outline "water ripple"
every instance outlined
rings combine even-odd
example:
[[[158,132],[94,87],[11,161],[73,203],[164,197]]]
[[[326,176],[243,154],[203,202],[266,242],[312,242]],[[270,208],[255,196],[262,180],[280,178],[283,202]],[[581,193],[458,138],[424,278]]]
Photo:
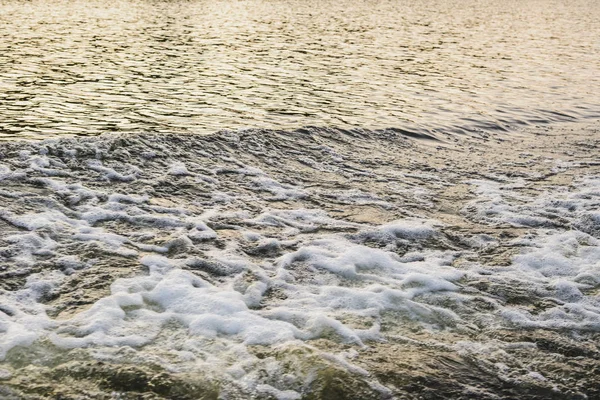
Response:
[[[515,126],[600,116],[600,8],[595,1],[577,0],[566,5],[556,0],[520,1],[335,1],[259,0],[235,1],[149,1],[141,0],[94,1],[0,0],[0,139],[37,138],[61,135],[94,135],[106,132],[176,132],[207,133],[226,128],[295,128],[306,125],[368,128],[403,127],[420,134],[435,135],[479,131],[502,132]]]

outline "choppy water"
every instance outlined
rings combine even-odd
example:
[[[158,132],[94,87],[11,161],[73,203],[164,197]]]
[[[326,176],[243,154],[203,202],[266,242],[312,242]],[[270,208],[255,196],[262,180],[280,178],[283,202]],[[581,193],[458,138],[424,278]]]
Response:
[[[259,399],[263,400],[398,399],[600,399],[600,121],[600,87],[599,6],[593,2],[526,1],[316,2],[273,1],[173,2],[0,1],[0,399],[69,399]],[[533,125],[504,136],[502,131],[521,125]],[[418,140],[427,136],[450,140]]]
[[[600,399],[600,192],[600,128],[575,125],[576,130],[533,130],[527,135],[508,135],[505,142],[465,136],[455,146],[412,139],[393,131],[305,129],[298,131],[255,130],[207,135],[128,134],[0,144],[0,398],[13,400],[72,399],[259,399],[263,400],[402,399]]]
[[[132,132],[184,132],[203,133],[248,127],[291,128],[309,125],[366,128],[402,127],[423,133],[505,129],[520,124],[532,124],[600,115],[600,7],[596,1],[449,1],[297,1],[293,0],[203,1],[1,1],[0,6],[0,138],[36,138],[67,134],[94,135],[109,131]]]

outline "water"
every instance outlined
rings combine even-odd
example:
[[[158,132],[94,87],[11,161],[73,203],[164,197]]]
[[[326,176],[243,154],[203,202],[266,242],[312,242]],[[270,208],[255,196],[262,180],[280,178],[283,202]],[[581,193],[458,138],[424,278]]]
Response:
[[[256,128],[290,129],[308,125],[373,128],[398,127],[433,136],[466,131],[498,131],[521,125],[600,116],[600,5],[594,1],[496,1],[330,1],[258,0],[236,1],[15,1],[0,1],[0,139],[43,138],[65,135],[95,135],[105,132],[128,132],[209,133],[223,129]]]
[[[0,0],[0,399],[258,399],[263,400],[398,399],[600,399],[600,162],[599,5],[590,1],[423,1],[419,2],[301,1],[5,1]]]
[[[392,131],[306,129],[301,131],[252,130],[205,135],[128,134],[0,144],[0,399],[249,399],[271,400],[392,399],[600,399],[600,212],[600,164],[597,159],[600,137],[598,125],[584,129],[576,122],[573,129],[537,127],[524,135],[510,134],[502,141],[467,136],[454,145],[412,139]]]

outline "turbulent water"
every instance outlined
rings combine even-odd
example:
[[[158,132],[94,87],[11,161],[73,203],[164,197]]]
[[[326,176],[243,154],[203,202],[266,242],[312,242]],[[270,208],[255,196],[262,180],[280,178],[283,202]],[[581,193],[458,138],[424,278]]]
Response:
[[[0,138],[43,138],[65,134],[94,135],[105,132],[212,133],[221,129],[258,128],[294,129],[303,126],[361,127],[371,129],[395,127],[440,137],[450,132],[499,131],[522,125],[600,116],[600,5],[595,1],[522,0],[318,1],[303,0],[195,1],[49,1],[45,0],[21,1],[1,0],[0,9]]]
[[[598,178],[600,137],[597,124],[586,127],[579,124],[571,128],[527,131],[503,141],[472,138],[458,145],[416,140],[397,131],[325,130],[223,132],[216,135],[125,135],[1,145],[0,168],[0,393],[4,398],[243,399],[327,399],[446,398],[597,399],[600,374],[600,182]],[[528,151],[504,151],[519,146]]]
[[[367,399],[600,399],[600,8],[595,1],[276,1],[0,1],[0,399],[264,399],[268,400]]]

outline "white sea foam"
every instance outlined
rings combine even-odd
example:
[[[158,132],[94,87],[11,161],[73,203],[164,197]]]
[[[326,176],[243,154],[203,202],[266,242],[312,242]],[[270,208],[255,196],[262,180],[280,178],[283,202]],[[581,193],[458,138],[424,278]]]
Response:
[[[273,194],[273,200],[290,200],[302,198],[307,195],[305,191],[301,190],[293,185],[283,184],[267,176],[262,175],[252,178],[252,181],[256,186],[259,190],[269,192]]]
[[[33,274],[28,277],[24,288],[14,292],[0,290],[1,301],[0,314],[0,360],[4,359],[8,351],[17,346],[28,346],[47,334],[50,330],[56,327],[57,323],[53,321],[46,315],[45,307],[38,301],[64,278],[63,274],[55,272]]]
[[[320,228],[331,229],[354,228],[360,228],[362,225],[331,218],[324,210],[314,209],[306,209],[284,210],[270,209],[255,217],[247,220],[246,222],[257,226],[270,226],[287,228],[290,234],[294,234],[300,232],[309,232],[314,231]]]
[[[0,181],[9,180],[16,180],[21,179],[26,176],[26,173],[21,171],[13,171],[10,167],[6,165],[0,164]]]
[[[565,188],[555,188],[553,193],[547,193],[534,197],[519,193],[518,189],[524,186],[523,181],[502,184],[497,182],[487,181],[470,181],[476,187],[475,191],[478,195],[477,199],[469,204],[465,209],[465,213],[471,217],[491,223],[504,223],[516,226],[552,228],[572,226],[592,234],[600,232],[598,210],[600,206],[600,179],[588,178],[579,182],[575,191],[569,191]]]
[[[170,175],[179,176],[191,175],[186,166],[185,163],[181,162],[176,162],[172,164],[167,173]]]
[[[98,301],[89,309],[67,320],[53,321],[44,314],[45,305],[35,303],[42,293],[50,291],[68,274],[76,273],[86,266],[74,258],[61,257],[62,270],[42,279],[32,275],[32,281],[21,292],[34,307],[3,315],[3,329],[7,334],[2,345],[2,356],[15,345],[27,345],[45,336],[55,344],[67,348],[97,346],[139,346],[152,342],[167,324],[177,321],[192,337],[223,338],[247,344],[272,344],[297,340],[309,340],[330,332],[343,341],[361,344],[366,340],[379,340],[378,315],[388,310],[402,310],[416,319],[456,319],[456,314],[414,301],[422,293],[458,290],[452,282],[462,277],[462,273],[448,266],[447,256],[438,252],[425,253],[411,261],[402,261],[394,253],[357,244],[342,235],[323,234],[296,245],[297,249],[279,257],[270,265],[255,266],[250,259],[235,253],[235,246],[207,254],[222,266],[219,273],[233,278],[222,282],[210,282],[186,269],[207,266],[206,261],[190,259],[173,259],[156,256],[144,256],[140,262],[149,268],[149,275],[118,279],[111,285],[111,295]],[[32,232],[8,237],[9,242],[19,243],[24,262],[36,254],[52,254],[59,244],[44,235],[48,234],[77,241],[96,243],[106,250],[126,257],[135,257],[139,251],[164,253],[173,246],[193,246],[193,241],[213,239],[218,235],[203,222],[220,213],[208,213],[195,217],[182,209],[166,210],[148,207],[149,197],[119,193],[100,193],[81,186],[46,178],[45,186],[65,196],[94,196],[95,200],[75,207],[75,213],[68,216],[58,209],[27,215],[2,214],[2,219]],[[431,222],[401,221],[373,228],[334,219],[321,210],[268,210],[257,216],[245,219],[246,223],[290,229],[289,234],[348,228],[381,234],[391,239],[420,240],[436,233]],[[149,245],[137,242],[134,237],[108,231],[96,225],[108,221],[122,221],[131,225],[173,230],[180,233],[161,245]],[[343,321],[349,315],[373,318],[371,327],[358,329]],[[247,233],[248,240],[259,240],[259,245],[282,251],[282,245],[275,239],[260,240],[260,235]],[[96,162],[92,167],[112,179],[123,180]],[[285,299],[271,299],[267,293],[275,290],[284,295]],[[271,392],[280,398],[294,398],[293,392]],[[250,272],[255,281],[245,282],[243,277]],[[255,176],[262,176],[262,171],[246,170]],[[157,210],[168,212],[169,216],[157,214]],[[25,303],[14,302],[14,307],[19,308]]]
[[[476,191],[481,197],[466,207],[465,213],[493,224],[504,224],[537,228],[513,242],[522,249],[509,267],[495,269],[489,279],[519,282],[521,286],[532,294],[550,299],[553,305],[535,313],[525,308],[516,306],[505,306],[500,308],[499,313],[511,323],[519,326],[555,329],[567,329],[600,331],[600,296],[593,291],[600,283],[600,241],[596,238],[598,230],[595,218],[600,201],[600,179],[588,178],[577,183],[574,190],[559,190],[553,193],[542,193],[537,196],[515,193],[515,187],[523,187],[523,182],[504,185],[493,182],[474,181]]]
[[[98,160],[91,160],[87,163],[88,168],[101,174],[102,177],[107,180],[112,181],[130,182],[137,179],[137,175],[140,171],[139,168],[130,165],[126,166],[127,172],[125,173],[121,173],[112,168],[104,166],[102,162]]]
[[[599,230],[600,180],[589,178],[578,183],[574,188],[536,195],[520,190],[527,184],[521,181],[504,184],[488,181],[472,181],[477,198],[463,210],[466,217],[487,224],[528,228],[511,244],[521,249],[508,266],[468,265],[460,268],[453,263],[460,252],[431,247],[443,240],[443,224],[431,218],[405,218],[378,225],[340,220],[322,209],[263,207],[222,211],[223,204],[251,203],[253,196],[213,190],[207,203],[161,204],[149,194],[127,193],[128,184],[138,180],[138,167],[114,165],[109,168],[96,159],[85,164],[102,179],[119,183],[118,189],[102,191],[56,177],[65,166],[52,162],[48,157],[22,153],[22,160],[29,166],[25,173],[0,165],[0,180],[33,179],[48,192],[47,209],[39,212],[0,210],[0,219],[20,230],[1,238],[14,268],[33,268],[40,257],[52,258],[56,269],[30,275],[19,291],[0,291],[0,361],[16,346],[27,346],[43,338],[62,348],[94,348],[109,358],[112,347],[135,348],[140,357],[153,357],[148,349],[161,339],[162,350],[178,357],[183,364],[214,363],[256,392],[282,399],[297,399],[300,393],[263,382],[251,365],[255,358],[248,351],[250,345],[281,346],[325,337],[357,346],[367,346],[373,341],[386,340],[380,324],[389,312],[435,332],[468,323],[461,307],[474,297],[465,287],[470,278],[518,286],[526,293],[551,300],[550,306],[535,312],[490,295],[487,301],[495,307],[484,318],[500,326],[538,327],[547,329],[600,330],[600,297],[594,291],[600,284],[600,253]],[[138,261],[146,272],[113,281],[108,294],[89,307],[59,321],[48,317],[44,299],[70,275],[84,272],[91,264],[65,252],[66,245],[92,244],[105,252]],[[292,201],[311,195],[309,191],[299,186],[278,182],[262,170],[237,163],[226,171],[235,174],[254,195],[272,194],[267,200]],[[338,200],[354,204],[389,206],[375,195],[353,192],[339,195]],[[219,180],[208,175],[191,174],[185,164],[173,161],[166,173],[177,176],[191,175],[210,185],[219,186]],[[366,376],[366,372],[343,356],[333,354],[325,357],[353,373]],[[476,249],[497,244],[496,239],[479,233],[467,241]],[[464,345],[460,351],[486,351],[476,345]],[[220,229],[216,227],[224,216],[235,222]],[[227,352],[236,362],[219,361]],[[178,331],[165,341],[160,333]],[[69,207],[51,199],[52,195],[64,200]],[[267,254],[257,262],[254,253]]]

